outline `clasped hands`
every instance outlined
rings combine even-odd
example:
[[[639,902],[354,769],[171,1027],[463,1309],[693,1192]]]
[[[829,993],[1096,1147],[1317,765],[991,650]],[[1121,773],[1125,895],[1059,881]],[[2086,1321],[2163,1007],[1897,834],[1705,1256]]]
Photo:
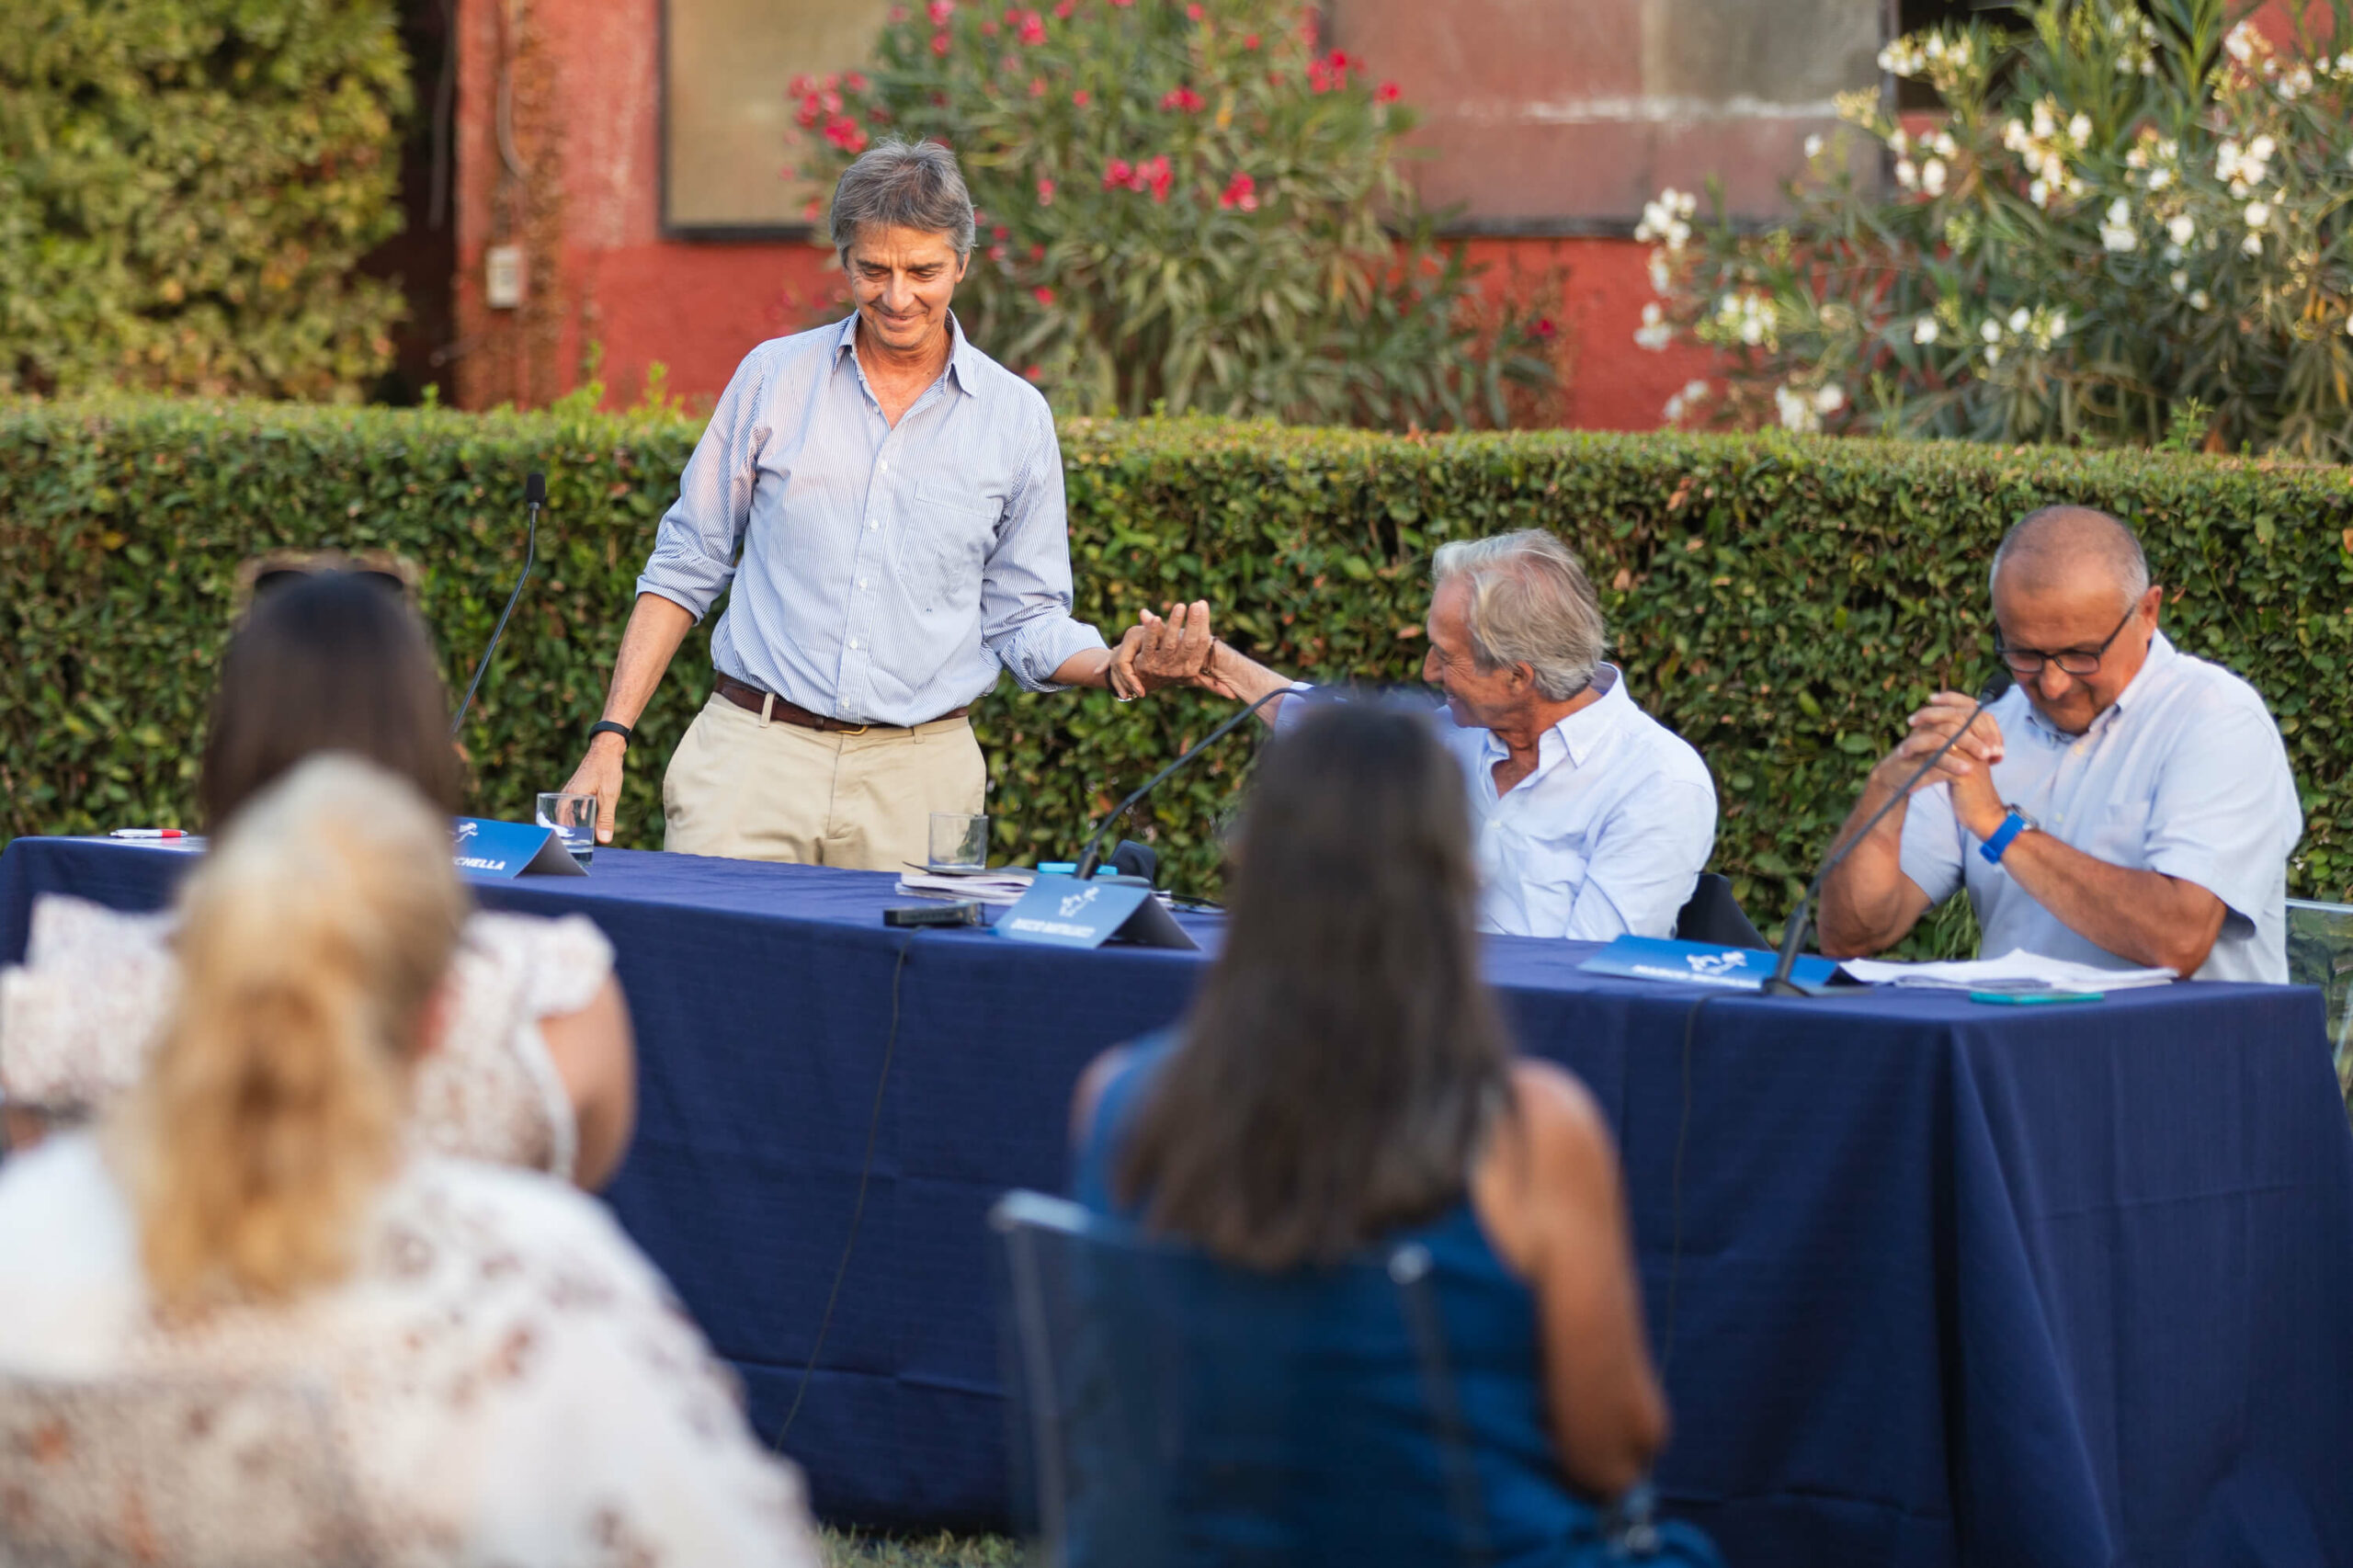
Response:
[[[2004,757],[2004,740],[1996,722],[1988,711],[1978,715],[1966,734],[1913,787],[1916,790],[1941,783],[1949,786],[1954,816],[1962,827],[1983,841],[1999,828],[2008,811],[1993,781],[1992,770]],[[1941,691],[1908,718],[1911,733],[1874,767],[1870,782],[1890,792],[1900,787],[1922,764],[1961,729],[1977,705],[1973,698],[1954,691]]]
[[[1170,604],[1163,616],[1144,608],[1113,651],[1107,676],[1111,689],[1122,701],[1171,686],[1192,686],[1230,698],[1236,696],[1214,673],[1218,643],[1212,632],[1210,606],[1206,600]]]

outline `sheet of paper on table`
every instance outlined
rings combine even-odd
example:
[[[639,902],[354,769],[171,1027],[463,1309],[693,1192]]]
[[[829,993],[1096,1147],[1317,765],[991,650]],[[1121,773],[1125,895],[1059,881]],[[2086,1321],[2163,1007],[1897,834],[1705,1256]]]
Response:
[[[1849,975],[1869,984],[1962,990],[2007,990],[2038,989],[2091,992],[2109,992],[2166,983],[2179,978],[2172,968],[2110,969],[2014,949],[2001,958],[1916,963],[1866,960],[1846,960],[1839,967]]]
[[[922,897],[975,901],[992,906],[1008,906],[1017,902],[1029,890],[1036,873],[1026,868],[1007,868],[978,872],[943,872],[909,869],[902,873],[894,890],[899,892]]]

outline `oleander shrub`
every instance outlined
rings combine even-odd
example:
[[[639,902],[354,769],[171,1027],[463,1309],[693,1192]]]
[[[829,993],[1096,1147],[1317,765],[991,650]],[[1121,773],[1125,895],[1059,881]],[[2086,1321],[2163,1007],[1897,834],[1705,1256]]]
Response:
[[[407,67],[391,0],[9,0],[0,7],[0,391],[73,393],[109,388],[355,401],[392,362],[391,329],[404,310],[396,285],[356,275],[358,259],[399,228],[397,120],[409,106]]]
[[[1176,420],[1063,426],[1078,612],[1112,631],[1175,597],[1212,599],[1223,635],[1279,667],[1325,678],[1413,679],[1421,657],[1427,556],[1446,538],[1550,526],[1582,551],[1602,592],[1633,695],[1703,751],[1722,798],[1717,861],[1762,925],[1776,922],[1906,713],[1938,685],[1973,688],[1992,666],[1984,570],[2001,529],[2029,508],[2063,499],[2109,507],[2143,529],[2177,642],[2243,673],[2265,693],[2283,730],[2308,818],[2290,885],[2309,897],[2353,893],[2343,796],[2353,741],[2344,694],[2353,660],[2353,484],[2342,469],[2186,456],[1790,437],[1547,432],[1427,437]],[[0,405],[0,833],[51,833],[188,821],[204,710],[241,558],[276,545],[389,546],[423,568],[422,603],[453,686],[470,672],[522,559],[521,477],[543,468],[551,488],[538,570],[464,732],[480,812],[516,818],[567,778],[596,716],[640,569],[698,427],[667,415],[460,413],[132,402]],[[990,760],[996,852],[1008,860],[1067,856],[1096,816],[1226,711],[1189,693],[1119,705],[1105,693],[1021,695],[1006,680],[975,716]],[[1214,890],[1217,829],[1256,743],[1241,734],[1158,794],[1131,830],[1163,848],[1173,886]],[[710,682],[705,634],[696,632],[648,710],[631,761],[619,843],[659,846],[659,773]]]
[[[1683,335],[1721,351],[1727,369],[1721,385],[1690,389],[1669,408],[1672,418],[1880,434],[2116,445],[2178,444],[2334,462],[2353,458],[2353,6],[2343,0],[2294,7],[2289,37],[2275,46],[2233,0],[2034,0],[2023,32],[1978,24],[1926,30],[1889,45],[1882,67],[1935,86],[1943,114],[1897,116],[1869,92],[1840,102],[1855,130],[1813,141],[1787,222],[1747,233],[1675,190],[1651,204],[1643,228],[1661,294],[1638,338],[1653,347]]]
[[[977,341],[1039,383],[1062,414],[1103,415],[1201,413],[1392,428],[1508,425],[1558,378],[1562,340],[1550,318],[1504,294],[1485,298],[1460,244],[1444,242],[1405,178],[1399,147],[1416,118],[1367,61],[1319,42],[1320,10],[1294,0],[921,0],[893,9],[867,70],[790,83],[802,171],[829,193],[843,168],[876,137],[936,140],[956,150],[979,212],[978,247],[958,303]]]

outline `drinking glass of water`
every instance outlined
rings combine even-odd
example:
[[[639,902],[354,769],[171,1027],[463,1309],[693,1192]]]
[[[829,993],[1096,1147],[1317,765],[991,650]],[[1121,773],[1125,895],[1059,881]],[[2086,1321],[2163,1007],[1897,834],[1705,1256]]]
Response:
[[[956,812],[932,812],[929,821],[929,867],[938,869],[980,869],[985,868],[987,854],[987,816]]]
[[[597,798],[590,793],[540,792],[537,798],[537,824],[553,830],[577,863],[585,868],[591,862],[596,846]]]

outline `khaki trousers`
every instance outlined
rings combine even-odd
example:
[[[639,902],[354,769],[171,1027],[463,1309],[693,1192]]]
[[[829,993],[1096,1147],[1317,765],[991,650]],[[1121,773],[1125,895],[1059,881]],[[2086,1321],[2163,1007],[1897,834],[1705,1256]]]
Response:
[[[931,812],[983,812],[986,784],[986,766],[966,717],[944,719],[908,728],[877,726],[860,733],[816,731],[761,716],[715,694],[689,726],[665,774],[665,850],[688,854],[894,871],[927,860]]]

